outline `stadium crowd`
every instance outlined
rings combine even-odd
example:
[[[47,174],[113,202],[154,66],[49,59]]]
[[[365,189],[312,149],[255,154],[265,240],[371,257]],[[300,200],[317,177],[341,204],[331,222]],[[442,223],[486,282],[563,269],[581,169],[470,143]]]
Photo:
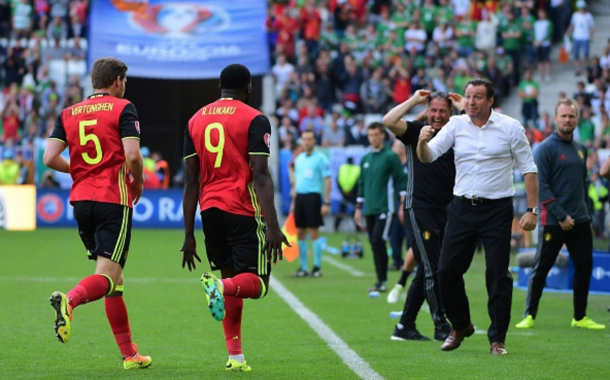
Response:
[[[267,29],[272,73],[275,79],[276,109],[274,117],[279,127],[280,148],[295,150],[302,131],[313,130],[318,144],[324,147],[367,145],[366,120],[371,115],[382,115],[393,106],[407,100],[418,88],[460,93],[465,83],[475,77],[488,77],[496,86],[496,107],[500,107],[504,98],[516,90],[523,101],[522,121],[533,147],[554,131],[549,112],[538,113],[537,90],[552,77],[548,63],[551,43],[562,41],[572,14],[580,9],[579,2],[573,10],[568,2],[523,0],[471,2],[462,0],[271,0],[268,7]],[[81,79],[86,72],[88,0],[2,0],[0,4],[0,105],[2,114],[0,132],[0,183],[35,183],[40,186],[70,187],[70,177],[50,171],[35,177],[37,152],[44,148],[60,109],[82,100],[85,95]],[[608,184],[596,175],[600,165],[595,150],[610,148],[610,96],[606,96],[610,74],[610,42],[603,52],[596,52],[583,70],[585,77],[573,94],[559,94],[575,97],[583,111],[577,134],[591,149],[591,197],[603,203],[607,198]],[[169,167],[159,152],[144,151],[148,164],[148,188],[164,188],[181,185],[181,173],[170,181]]]
[[[43,149],[55,123],[56,117],[63,108],[82,100],[85,95],[81,81],[87,70],[86,60],[87,52],[87,20],[88,0],[2,0],[0,4],[0,85],[1,124],[0,129],[0,184],[15,184],[34,183],[35,162],[38,150]],[[40,186],[50,185],[57,186],[67,178],[56,178],[51,171],[37,180]]]

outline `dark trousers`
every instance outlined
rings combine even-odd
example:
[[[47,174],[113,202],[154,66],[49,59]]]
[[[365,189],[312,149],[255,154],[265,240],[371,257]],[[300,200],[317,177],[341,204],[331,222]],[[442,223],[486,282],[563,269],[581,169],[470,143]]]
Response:
[[[418,264],[415,276],[409,288],[400,323],[408,328],[415,327],[415,320],[425,298],[428,303],[433,321],[437,325],[446,321],[445,315],[441,300],[437,272],[447,215],[445,209],[407,209],[405,213],[405,220],[410,240],[412,244],[414,256]]]
[[[506,49],[506,54],[510,56],[513,64],[513,78],[512,76],[514,86],[518,86],[520,82],[521,76],[521,72],[520,68],[521,62],[521,56],[522,52],[520,49],[516,50],[512,50]]]
[[[488,311],[491,322],[488,332],[489,342],[504,342],[510,321],[513,281],[509,268],[511,230],[514,211],[511,197],[495,200],[489,200],[477,205],[460,197],[455,197],[448,208],[448,220],[442,245],[438,274],[442,301],[448,318],[455,330],[466,328],[471,322],[468,298],[466,294],[463,276],[471,265],[478,237],[484,244],[486,265],[485,280],[488,294]]]
[[[535,318],[537,314],[539,303],[545,285],[546,277],[554,264],[562,245],[566,245],[574,266],[573,291],[574,319],[579,320],[586,316],[587,302],[593,263],[592,252],[592,238],[591,225],[587,223],[577,223],[571,231],[563,231],[560,226],[546,226],[540,229],[535,263],[528,284],[528,291],[525,308],[525,316],[531,315]]]
[[[390,245],[392,249],[392,257],[393,265],[397,266],[400,270],[403,264],[403,259],[402,255],[403,249],[403,244],[407,237],[407,233],[404,224],[400,222],[397,213],[394,213],[392,219],[392,225],[390,231]],[[408,244],[406,244],[406,245],[408,249]]]
[[[392,213],[381,213],[383,214],[370,215],[366,215],[367,231],[373,255],[378,284],[385,283],[387,280],[387,276],[388,258],[386,244],[391,226],[392,222]]]

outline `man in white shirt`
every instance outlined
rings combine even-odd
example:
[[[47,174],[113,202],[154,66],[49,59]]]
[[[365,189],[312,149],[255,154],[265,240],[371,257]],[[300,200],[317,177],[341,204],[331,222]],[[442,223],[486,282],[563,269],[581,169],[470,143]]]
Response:
[[[429,125],[421,129],[416,153],[422,162],[432,162],[453,147],[455,157],[456,175],[453,200],[448,207],[448,220],[443,241],[438,271],[441,297],[448,318],[452,325],[451,333],[442,346],[441,350],[448,351],[458,348],[463,340],[474,333],[463,276],[472,262],[477,239],[481,239],[485,248],[486,262],[486,285],[489,297],[488,310],[491,320],[488,335],[492,355],[506,355],[505,340],[510,321],[513,281],[509,270],[511,229],[514,215],[513,202],[513,166],[516,165],[523,174],[526,188],[528,208],[518,223],[525,231],[531,231],[536,227],[538,194],[537,169],[522,125],[515,119],[492,111],[494,91],[493,83],[485,79],[472,79],[465,87],[466,115],[454,116],[430,142],[434,131]]]
[[[592,39],[595,28],[593,16],[586,9],[586,2],[583,0],[578,0],[576,4],[577,11],[572,16],[570,24],[566,32],[567,37],[571,34],[573,45],[573,56],[575,63],[576,75],[579,76],[582,68],[586,63],[589,57],[590,40]],[[583,50],[583,59],[580,61],[580,51]]]

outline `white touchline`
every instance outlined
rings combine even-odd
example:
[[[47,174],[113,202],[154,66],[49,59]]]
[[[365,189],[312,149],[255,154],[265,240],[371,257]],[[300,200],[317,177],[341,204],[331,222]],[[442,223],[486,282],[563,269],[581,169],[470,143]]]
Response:
[[[312,328],[343,361],[352,371],[362,379],[369,380],[383,380],[383,377],[371,368],[369,364],[354,351],[328,326],[314,313],[303,304],[299,299],[271,275],[270,281],[270,285],[277,294]]]
[[[336,267],[345,271],[354,276],[359,277],[365,276],[367,275],[363,272],[353,267],[342,263],[338,261],[333,258],[327,256],[323,256],[323,260]]]

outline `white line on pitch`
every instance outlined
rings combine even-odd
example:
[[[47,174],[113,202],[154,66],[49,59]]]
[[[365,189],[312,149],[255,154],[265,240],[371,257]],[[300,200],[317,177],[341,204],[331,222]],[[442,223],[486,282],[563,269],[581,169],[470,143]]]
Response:
[[[345,271],[354,276],[359,277],[366,276],[367,274],[349,265],[342,263],[332,258],[324,255],[323,260],[336,267]]]
[[[362,379],[371,380],[383,380],[384,378],[379,374],[362,358],[353,350],[327,325],[313,312],[308,308],[291,292],[272,276],[270,277],[270,285],[277,294],[311,327],[342,360],[348,367],[351,370]]]

